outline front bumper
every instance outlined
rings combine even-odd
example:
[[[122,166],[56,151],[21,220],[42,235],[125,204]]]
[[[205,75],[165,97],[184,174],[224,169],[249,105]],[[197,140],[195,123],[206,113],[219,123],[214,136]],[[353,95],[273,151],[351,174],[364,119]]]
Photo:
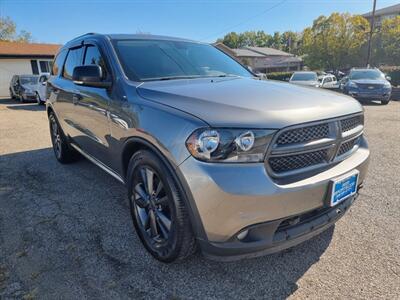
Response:
[[[359,185],[364,180],[368,165],[369,151],[364,138],[358,150],[346,159],[325,171],[299,181],[283,185],[276,183],[267,173],[263,164],[213,164],[201,162],[191,157],[179,166],[180,171],[184,178],[191,193],[198,218],[193,222],[202,227],[205,236],[198,236],[200,246],[205,254],[212,257],[237,257],[257,253],[264,254],[277,251],[292,246],[317,234],[334,223],[338,218],[328,217],[329,220],[320,226],[313,226],[308,229],[296,226],[290,229],[301,232],[294,238],[280,240],[282,234],[278,231],[282,222],[297,216],[316,211],[327,209],[330,184],[332,179],[343,175],[355,169],[359,171]],[[257,239],[246,243],[246,238],[241,241],[236,236],[244,230],[260,226],[265,229],[257,229]],[[353,202],[348,200],[341,204],[346,204],[346,209]]]
[[[36,94],[33,92],[24,92],[23,91],[22,96],[25,100],[36,100]]]
[[[353,97],[359,100],[385,100],[389,100],[391,96],[391,90],[386,90],[382,89],[382,90],[370,92],[361,91],[357,90],[351,90],[347,93]]]

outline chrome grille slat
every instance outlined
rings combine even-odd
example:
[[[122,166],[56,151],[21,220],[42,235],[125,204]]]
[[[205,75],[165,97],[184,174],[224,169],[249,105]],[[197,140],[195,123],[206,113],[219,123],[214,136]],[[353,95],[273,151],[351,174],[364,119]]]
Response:
[[[287,156],[273,157],[269,157],[269,163],[271,167],[274,172],[286,172],[308,167],[326,162],[328,158],[328,151],[329,150],[325,149],[315,151],[306,153]]]
[[[268,172],[274,177],[278,177],[294,175],[325,166],[343,159],[356,150],[362,134],[364,119],[362,114],[358,114],[352,116],[316,122],[308,124],[294,126],[282,129],[274,138],[267,153],[265,163]]]
[[[359,137],[352,139],[341,144],[338,151],[337,156],[341,156],[347,153],[353,149],[358,143],[359,139]]]
[[[302,127],[287,131],[282,133],[279,137],[276,142],[277,145],[286,145],[290,144],[303,143],[329,137],[329,126],[326,122],[325,124],[320,124],[306,127]]]
[[[363,125],[363,117],[360,115],[352,117],[351,118],[343,119],[340,121],[341,127],[342,132],[346,132],[351,130],[355,128],[360,125]]]

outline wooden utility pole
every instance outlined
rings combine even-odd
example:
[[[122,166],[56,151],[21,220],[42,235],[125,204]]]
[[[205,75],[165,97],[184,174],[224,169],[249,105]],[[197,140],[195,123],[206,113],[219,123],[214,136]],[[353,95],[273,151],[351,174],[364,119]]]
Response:
[[[368,44],[368,48],[367,57],[366,66],[368,67],[370,66],[371,48],[372,35],[373,35],[375,19],[376,1],[377,0],[374,0],[373,3],[373,8],[371,20],[369,36]]]

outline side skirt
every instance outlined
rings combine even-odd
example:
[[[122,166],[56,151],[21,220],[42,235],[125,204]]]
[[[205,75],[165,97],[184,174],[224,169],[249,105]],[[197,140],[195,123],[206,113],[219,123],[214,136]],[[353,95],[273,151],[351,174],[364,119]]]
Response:
[[[110,168],[97,159],[87,153],[81,149],[76,145],[72,143],[70,143],[71,146],[82,155],[91,162],[100,168],[107,173],[112,176],[123,184],[125,184],[125,183],[122,177]]]

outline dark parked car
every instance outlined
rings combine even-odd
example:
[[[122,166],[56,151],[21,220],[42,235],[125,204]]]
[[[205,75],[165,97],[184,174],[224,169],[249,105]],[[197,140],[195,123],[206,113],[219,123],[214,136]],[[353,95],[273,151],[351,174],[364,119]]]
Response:
[[[358,102],[346,95],[284,83],[260,80],[233,59],[211,45],[182,39],[147,35],[110,35],[88,34],[71,41],[61,48],[54,61],[52,74],[47,84],[47,109],[54,152],[58,162],[67,163],[76,159],[80,154],[126,185],[134,225],[138,235],[146,248],[154,257],[164,262],[169,262],[186,257],[199,248],[208,257],[225,260],[272,253],[293,246],[318,234],[334,224],[348,209],[356,198],[367,171],[369,152],[363,133],[363,108]],[[99,190],[108,187],[96,185]]]
[[[39,75],[14,75],[10,82],[9,91],[11,99],[19,99],[22,103],[29,100],[33,100],[37,101],[39,95],[36,90],[38,85]]]
[[[392,90],[391,85],[389,81],[391,77],[385,77],[384,73],[377,69],[352,69],[349,74],[345,79],[342,86],[342,90],[347,94],[350,95],[359,100],[364,101],[380,100],[382,104],[387,105],[390,100]]]

